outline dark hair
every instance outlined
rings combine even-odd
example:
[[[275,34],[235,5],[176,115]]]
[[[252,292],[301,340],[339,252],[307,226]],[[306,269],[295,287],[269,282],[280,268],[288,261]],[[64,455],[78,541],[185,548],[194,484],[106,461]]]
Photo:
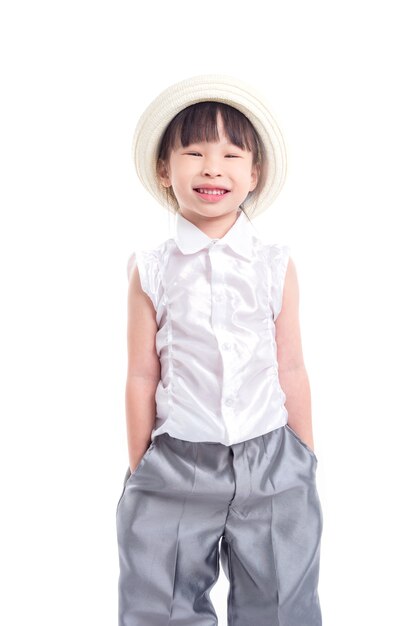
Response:
[[[223,122],[225,133],[231,143],[239,148],[251,151],[253,164],[259,171],[258,189],[262,186],[263,168],[263,156],[262,143],[254,127],[246,116],[235,108],[222,102],[210,101],[205,101],[188,106],[177,114],[171,121],[165,131],[160,142],[157,161],[165,163],[169,160],[170,153],[179,140],[183,148],[202,141],[214,142],[219,140],[217,121],[219,113]],[[173,197],[171,188],[166,191]]]

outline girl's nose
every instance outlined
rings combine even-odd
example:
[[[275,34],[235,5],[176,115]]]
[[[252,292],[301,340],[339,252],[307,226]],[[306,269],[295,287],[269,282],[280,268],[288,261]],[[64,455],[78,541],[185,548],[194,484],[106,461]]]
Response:
[[[204,163],[203,164],[203,175],[212,177],[221,175],[221,169],[219,164],[217,160],[215,159],[205,159]]]

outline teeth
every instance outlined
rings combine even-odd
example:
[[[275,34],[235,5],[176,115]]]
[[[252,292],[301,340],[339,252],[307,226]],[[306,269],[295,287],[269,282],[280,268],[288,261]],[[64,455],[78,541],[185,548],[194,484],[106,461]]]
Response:
[[[202,193],[212,195],[222,195],[226,193],[226,191],[224,190],[206,189],[200,189],[200,188],[196,190],[200,193]]]

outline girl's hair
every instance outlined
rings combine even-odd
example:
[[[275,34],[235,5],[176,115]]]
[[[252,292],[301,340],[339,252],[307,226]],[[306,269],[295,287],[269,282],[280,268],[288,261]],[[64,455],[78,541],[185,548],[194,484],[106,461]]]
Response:
[[[263,186],[263,166],[264,162],[262,144],[254,127],[245,115],[232,106],[219,102],[209,101],[192,104],[181,111],[173,118],[163,134],[159,147],[157,162],[157,167],[162,163],[167,163],[172,149],[174,149],[179,139],[182,147],[186,147],[193,143],[204,141],[212,142],[219,140],[217,121],[218,113],[220,114],[223,122],[225,133],[231,143],[241,149],[249,150],[252,154],[252,164],[258,169],[259,179],[255,193]],[[166,190],[170,197],[176,201],[171,187]]]

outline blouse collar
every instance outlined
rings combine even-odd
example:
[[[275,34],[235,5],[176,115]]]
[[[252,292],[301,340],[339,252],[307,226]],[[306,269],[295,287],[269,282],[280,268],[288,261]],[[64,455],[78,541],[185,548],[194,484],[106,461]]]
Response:
[[[195,225],[180,214],[182,213],[176,213],[175,234],[174,238],[178,247],[183,254],[190,254],[202,250],[210,245],[212,238],[207,235]],[[238,209],[238,217],[232,226],[223,237],[218,239],[219,243],[227,245],[239,254],[249,259],[253,257],[253,229],[242,209]]]

